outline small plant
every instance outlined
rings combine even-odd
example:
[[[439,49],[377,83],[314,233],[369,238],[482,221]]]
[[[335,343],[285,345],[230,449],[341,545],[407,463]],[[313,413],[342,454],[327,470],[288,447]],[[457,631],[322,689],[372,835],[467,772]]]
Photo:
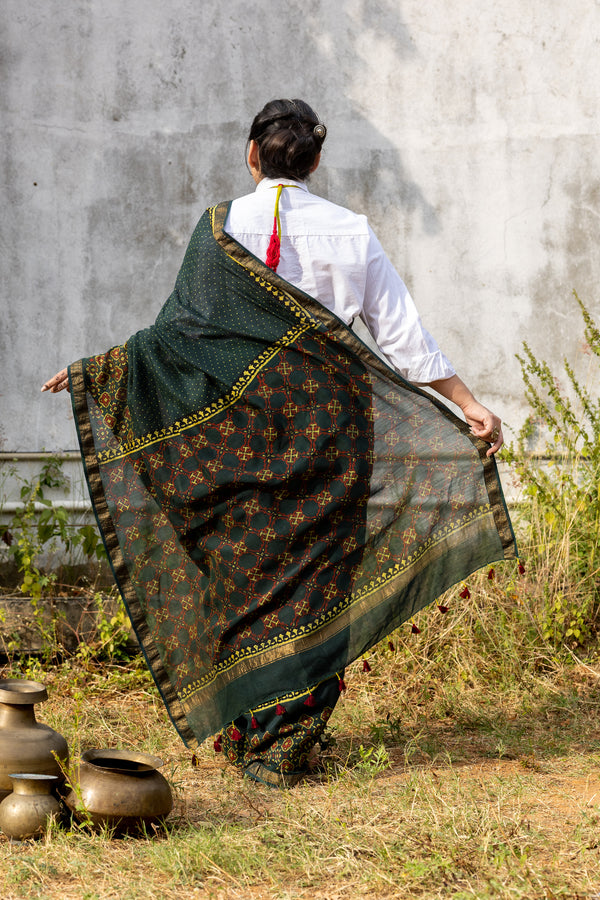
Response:
[[[20,642],[18,634],[14,633],[6,633],[5,629],[6,615],[4,610],[0,609],[0,627],[2,630],[0,634],[0,653],[9,658],[12,654],[20,649]]]
[[[97,634],[95,639],[89,639],[79,645],[77,656],[81,661],[98,660],[116,660],[129,658],[127,647],[131,636],[131,626],[129,617],[121,600],[117,601],[117,606],[112,615],[106,613],[106,606],[105,599],[101,593],[95,593],[94,602],[97,612]]]
[[[598,549],[598,536],[600,532],[600,404],[580,382],[571,364],[565,359],[564,367],[570,392],[564,390],[546,362],[537,360],[526,342],[519,360],[525,385],[525,392],[532,411],[516,440],[502,454],[511,465],[524,489],[525,501],[521,515],[525,524],[530,566],[535,568],[545,601],[539,618],[544,639],[557,647],[564,641],[573,646],[585,645],[600,631],[600,553]],[[583,303],[575,293],[584,322],[587,352],[600,361],[600,332]]]
[[[359,760],[355,764],[356,770],[372,776],[378,774],[390,768],[391,764],[386,748],[383,744],[366,748],[361,743],[358,749]]]
[[[403,735],[402,722],[400,717],[393,717],[388,713],[385,720],[379,721],[370,726],[371,737],[374,742],[380,743],[389,742],[395,745],[401,744],[403,740]]]
[[[31,607],[36,628],[40,637],[43,656],[47,659],[56,654],[59,644],[57,632],[60,617],[52,607],[49,612],[46,601],[57,588],[57,573],[47,568],[48,558],[59,551],[64,557],[78,548],[86,560],[97,562],[106,558],[105,551],[96,528],[92,524],[72,525],[69,520],[69,512],[64,506],[51,500],[48,491],[65,490],[69,482],[62,469],[62,461],[50,457],[44,464],[38,475],[29,480],[21,479],[20,492],[21,505],[15,510],[1,536],[4,547],[4,557],[13,561],[19,574],[19,591],[31,599]],[[5,651],[16,652],[20,649],[15,641],[3,639]]]
[[[69,512],[64,506],[55,503],[46,496],[48,490],[66,489],[68,481],[62,470],[62,462],[52,457],[42,467],[38,476],[21,482],[20,497],[22,504],[12,515],[9,525],[3,532],[2,537],[8,557],[13,559],[21,576],[20,591],[38,602],[49,593],[56,583],[56,573],[43,571],[42,557],[56,551],[59,545],[65,554],[79,547],[86,559],[99,561],[106,558],[105,551],[97,531],[93,525],[72,526],[69,522]]]
[[[83,720],[82,709],[85,702],[85,695],[82,689],[76,688],[73,692],[73,714],[74,718],[73,727],[76,738],[75,747],[71,747],[70,759],[66,761],[60,758],[57,754],[53,753],[56,762],[64,777],[66,789],[73,792],[75,802],[71,810],[73,814],[70,825],[73,830],[92,830],[94,822],[84,802],[79,781],[79,767],[82,750],[80,737]]]

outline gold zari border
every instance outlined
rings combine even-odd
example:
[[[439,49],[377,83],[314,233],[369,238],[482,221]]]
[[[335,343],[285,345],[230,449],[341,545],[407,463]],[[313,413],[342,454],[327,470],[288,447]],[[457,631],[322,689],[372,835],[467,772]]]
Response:
[[[271,346],[257,357],[245,370],[229,392],[222,398],[192,415],[187,416],[165,428],[142,436],[131,441],[114,450],[101,451],[98,455],[98,462],[105,463],[121,459],[148,447],[181,434],[197,425],[207,421],[238,402],[257,375],[284,347],[292,344],[306,331],[313,326],[307,322],[289,331],[280,338],[277,345]]]

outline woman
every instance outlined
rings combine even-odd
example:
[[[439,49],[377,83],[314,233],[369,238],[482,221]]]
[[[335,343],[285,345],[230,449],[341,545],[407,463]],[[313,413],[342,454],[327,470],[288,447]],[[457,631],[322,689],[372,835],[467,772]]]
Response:
[[[318,166],[326,129],[309,106],[298,99],[269,102],[255,118],[249,134],[248,165],[257,186],[255,193],[207,210],[194,232],[173,292],[154,324],[106,354],[77,362],[48,381],[41,390],[70,389],[91,498],[116,579],[151,670],[178,731],[190,746],[222,729],[214,745],[248,776],[272,785],[290,786],[305,774],[309,754],[319,738],[343,688],[344,667],[475,568],[516,552],[492,456],[502,445],[501,420],[474,398],[422,325],[407,291],[364,218],[310,194],[305,181]],[[349,328],[357,314],[363,319],[390,365],[373,355]],[[466,424],[418,386],[426,385],[462,408]]]

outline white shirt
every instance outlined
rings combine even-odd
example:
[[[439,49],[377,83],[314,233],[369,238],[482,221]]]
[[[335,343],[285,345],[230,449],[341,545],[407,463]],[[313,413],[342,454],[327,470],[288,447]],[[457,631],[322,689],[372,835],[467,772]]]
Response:
[[[423,383],[450,377],[455,370],[423,326],[408,290],[382,249],[366,218],[310,193],[306,184],[288,179],[263,179],[258,184],[255,192],[232,201],[225,225],[225,231],[257,257],[264,261],[273,228],[277,184],[294,185],[282,191],[279,208],[281,224],[281,253],[277,274],[317,300],[349,326],[359,316],[389,363],[408,381]]]

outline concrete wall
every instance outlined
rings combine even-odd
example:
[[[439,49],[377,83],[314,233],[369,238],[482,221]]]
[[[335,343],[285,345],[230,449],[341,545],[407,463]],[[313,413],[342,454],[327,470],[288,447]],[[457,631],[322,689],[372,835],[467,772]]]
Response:
[[[252,115],[272,96],[301,96],[315,106],[329,130],[321,167],[313,180],[313,190],[367,214],[395,264],[411,288],[426,324],[476,393],[515,427],[526,414],[516,354],[523,338],[552,362],[579,353],[582,329],[570,295],[573,287],[600,317],[598,127],[600,4],[586,0],[457,0],[341,0],[207,3],[200,0],[1,0],[2,24],[0,284],[2,309],[0,451],[75,449],[76,441],[67,398],[39,394],[42,381],[73,359],[106,349],[152,321],[172,287],[190,233],[206,205],[253,189],[243,159],[245,137]]]

